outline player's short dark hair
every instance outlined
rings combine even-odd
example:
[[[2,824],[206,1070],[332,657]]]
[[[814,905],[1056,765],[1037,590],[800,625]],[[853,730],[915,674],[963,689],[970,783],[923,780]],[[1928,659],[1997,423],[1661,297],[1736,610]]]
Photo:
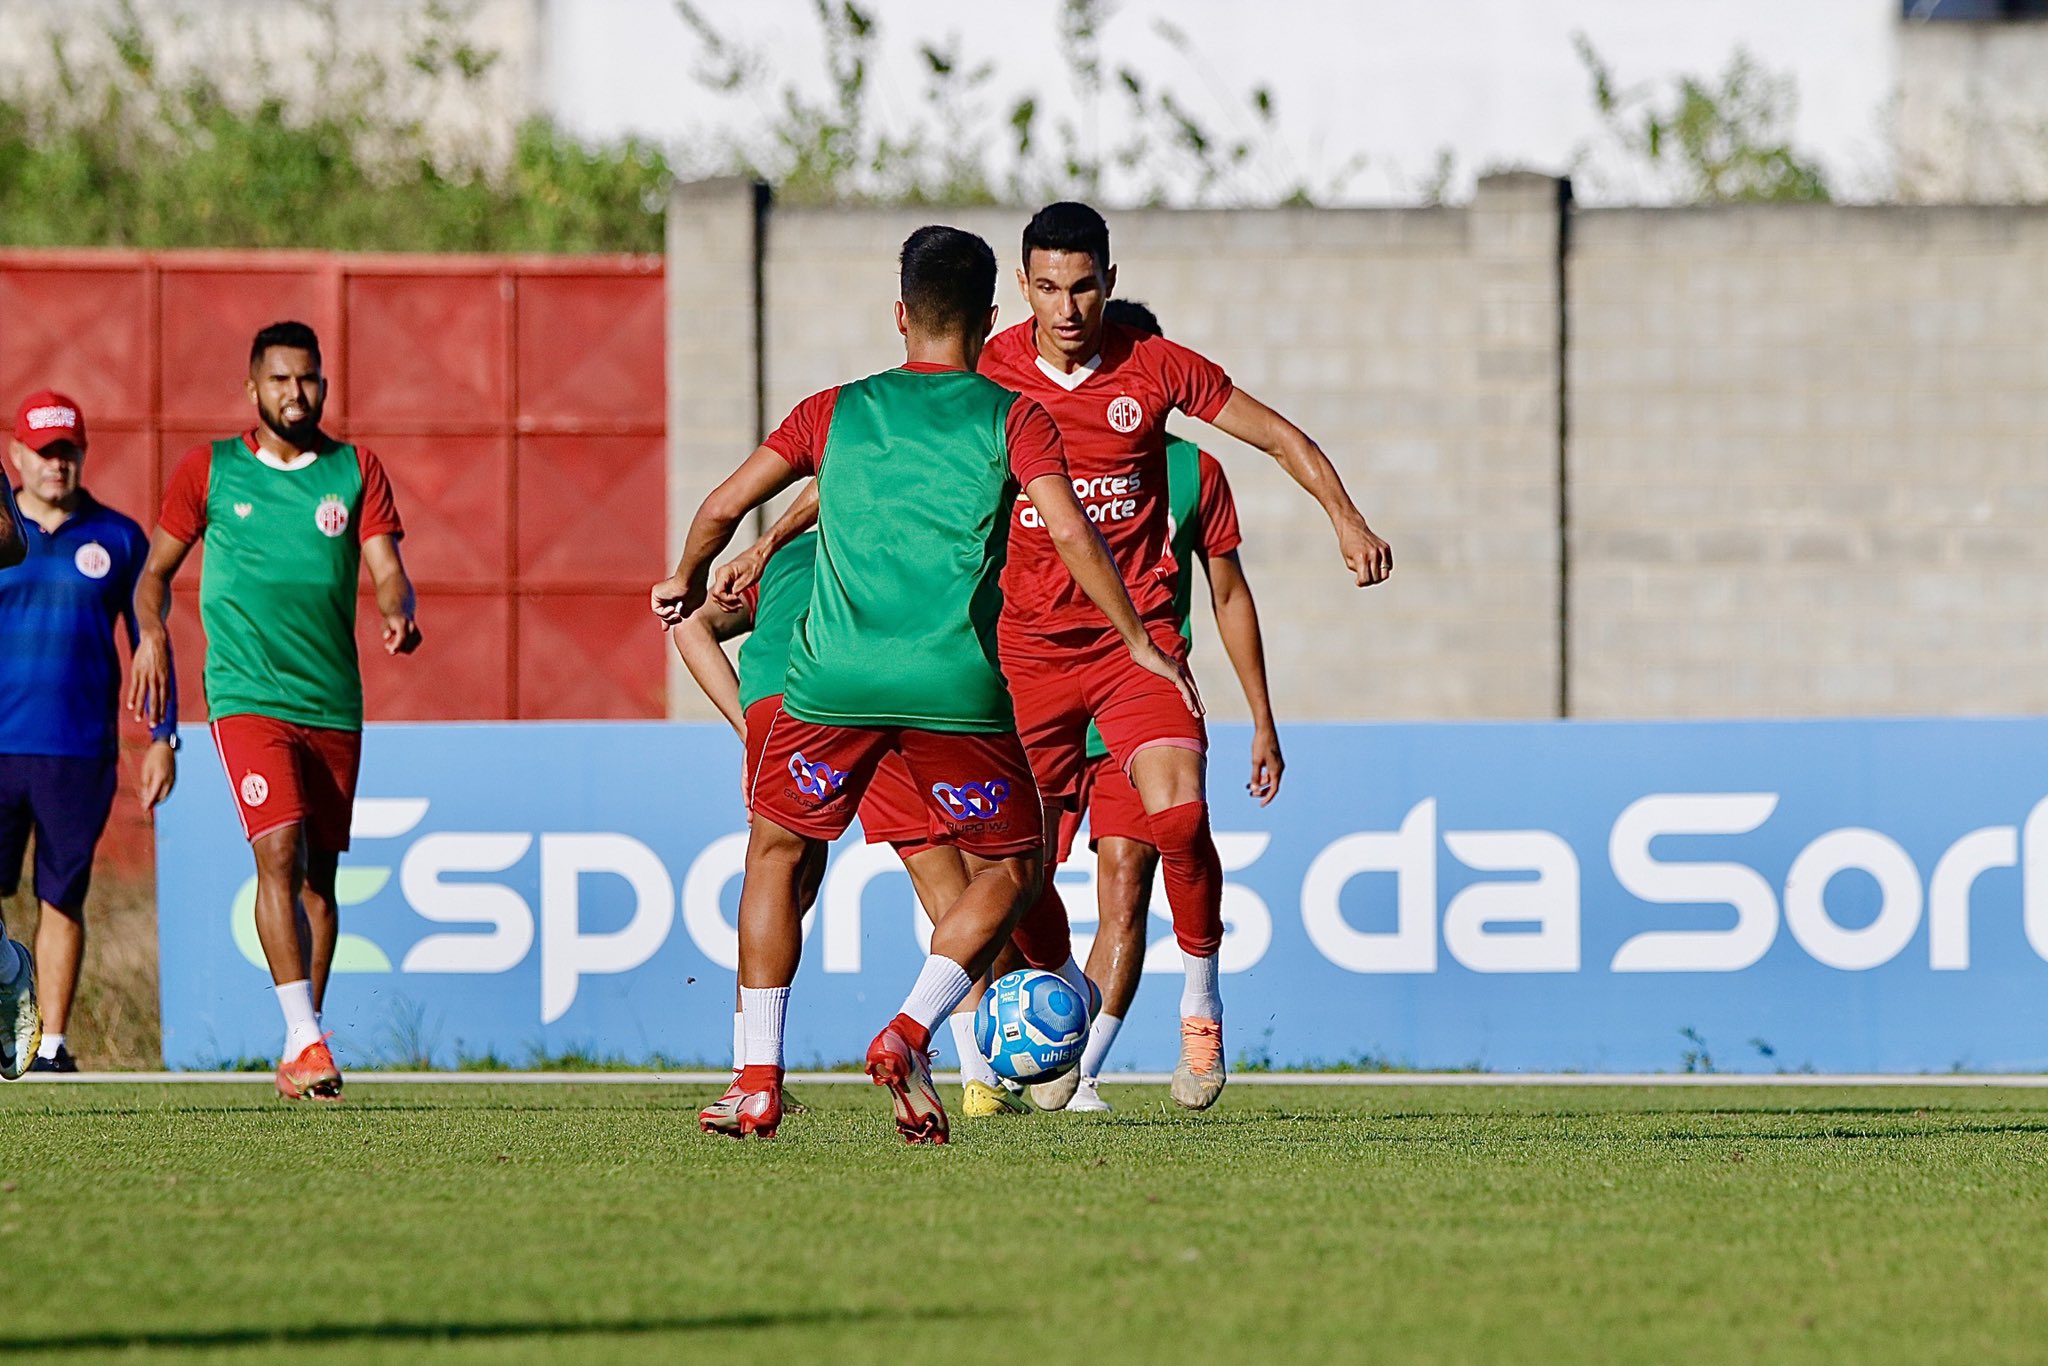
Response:
[[[1111,264],[1108,227],[1102,216],[1089,205],[1072,201],[1060,201],[1041,208],[1024,227],[1022,238],[1023,262],[1028,270],[1031,254],[1034,249],[1056,252],[1076,252],[1090,255],[1098,272],[1106,272]]]
[[[322,360],[317,336],[313,328],[301,322],[286,320],[267,325],[256,333],[250,349],[249,362],[254,367],[271,348],[299,349],[310,353],[317,367]]]
[[[1138,301],[1112,298],[1104,306],[1104,318],[1108,321],[1156,337],[1163,337],[1163,328],[1154,312],[1147,304]]]
[[[974,330],[985,326],[988,312],[993,305],[997,268],[996,257],[987,242],[973,233],[940,224],[918,228],[905,240],[900,257],[900,298],[912,323],[923,329],[941,331],[959,328]]]

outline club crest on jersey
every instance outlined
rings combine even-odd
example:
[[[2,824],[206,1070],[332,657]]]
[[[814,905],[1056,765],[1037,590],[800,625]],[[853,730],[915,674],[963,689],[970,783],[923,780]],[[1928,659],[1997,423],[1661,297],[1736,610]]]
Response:
[[[236,516],[241,519],[247,519],[253,512],[253,504],[248,502],[236,502],[233,506],[233,510]]]
[[[267,801],[269,790],[267,780],[260,774],[250,772],[244,776],[240,784],[240,794],[244,804],[250,807],[260,807]]]
[[[349,509],[338,495],[329,494],[322,499],[315,511],[315,524],[322,533],[331,538],[337,538],[346,531],[349,523]]]
[[[1136,399],[1128,395],[1120,395],[1109,403],[1106,414],[1108,423],[1113,430],[1121,434],[1128,434],[1136,430],[1143,422],[1143,409]]]
[[[827,800],[842,787],[848,775],[845,771],[834,770],[827,762],[810,763],[799,751],[790,758],[788,769],[799,790],[806,795],[821,801]]]
[[[90,579],[97,580],[104,579],[111,572],[113,565],[111,554],[98,542],[91,542],[79,548],[74,557],[74,564],[79,573]]]
[[[1001,778],[982,782],[969,782],[956,787],[945,783],[934,784],[931,790],[934,797],[954,820],[961,821],[978,821],[991,819],[999,813],[1011,790],[1009,783]]]

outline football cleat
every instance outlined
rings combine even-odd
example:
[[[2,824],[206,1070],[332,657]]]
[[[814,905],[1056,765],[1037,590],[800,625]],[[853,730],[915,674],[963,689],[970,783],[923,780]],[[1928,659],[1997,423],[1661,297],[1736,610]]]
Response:
[[[275,1083],[278,1093],[288,1099],[341,1100],[343,1092],[342,1076],[325,1041],[332,1035],[323,1034],[320,1038],[300,1051],[294,1058],[281,1063],[276,1074]]]
[[[1068,1112],[1111,1113],[1114,1108],[1099,1095],[1097,1078],[1087,1077],[1080,1080],[1074,1094],[1065,1107]]]
[[[736,1076],[725,1093],[699,1113],[699,1124],[703,1132],[738,1138],[750,1137],[774,1138],[784,1111],[780,1083],[750,1090]]]
[[[990,1086],[978,1080],[968,1080],[964,1087],[962,1112],[965,1117],[978,1118],[1031,1113],[1033,1108],[1023,1097],[1000,1086]]]
[[[17,981],[12,984],[0,984],[0,1077],[11,1081],[19,1078],[29,1069],[38,1052],[42,1036],[41,1021],[36,995],[33,960],[26,947],[15,941],[12,946],[20,955],[23,966]]]
[[[928,1052],[913,1046],[892,1020],[871,1043],[866,1055],[866,1069],[873,1082],[891,1091],[896,1129],[908,1144],[943,1144],[949,1142],[949,1121],[931,1077]]]
[[[28,1070],[33,1073],[74,1074],[80,1071],[66,1044],[59,1044],[54,1055],[46,1058],[38,1055],[32,1062]]]
[[[1227,1082],[1222,1050],[1222,1023],[1218,1021],[1184,1017],[1181,1022],[1182,1039],[1179,1063],[1173,1075],[1170,1092],[1175,1103],[1189,1110],[1205,1110],[1215,1103]]]

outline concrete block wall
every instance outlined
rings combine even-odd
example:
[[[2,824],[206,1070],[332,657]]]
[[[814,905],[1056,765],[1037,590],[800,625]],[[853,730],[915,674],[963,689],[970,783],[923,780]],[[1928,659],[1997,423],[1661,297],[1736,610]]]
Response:
[[[2026,713],[2048,707],[2048,538],[2041,534],[2048,507],[2048,213],[2004,208],[1856,208],[1762,206],[1708,210],[1583,212],[1573,219],[1570,267],[1570,644],[1574,714],[1586,716],[1745,716]]]

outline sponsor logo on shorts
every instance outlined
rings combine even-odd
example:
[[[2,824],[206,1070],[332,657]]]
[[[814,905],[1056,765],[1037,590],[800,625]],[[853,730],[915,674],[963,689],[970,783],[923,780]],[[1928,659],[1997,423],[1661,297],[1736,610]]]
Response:
[[[848,773],[833,768],[825,762],[811,763],[799,751],[790,758],[788,769],[799,790],[808,796],[820,801],[827,800],[843,786]]]
[[[113,568],[112,555],[98,542],[90,542],[78,549],[74,557],[74,564],[78,571],[87,578],[95,580],[105,579]]]
[[[266,802],[269,794],[269,786],[267,780],[259,773],[249,772],[241,781],[239,790],[243,803],[250,807],[260,807]]]
[[[1143,421],[1143,410],[1138,401],[1128,395],[1120,395],[1109,403],[1106,413],[1107,420],[1112,429],[1121,434],[1128,434],[1136,430]]]
[[[934,797],[955,821],[986,821],[997,816],[1011,792],[1011,785],[1000,778],[979,782],[966,783],[957,787],[944,783],[934,784],[931,790]]]
[[[322,499],[316,509],[315,524],[323,534],[331,538],[338,538],[348,529],[350,513],[347,506],[338,495],[330,494]]]

